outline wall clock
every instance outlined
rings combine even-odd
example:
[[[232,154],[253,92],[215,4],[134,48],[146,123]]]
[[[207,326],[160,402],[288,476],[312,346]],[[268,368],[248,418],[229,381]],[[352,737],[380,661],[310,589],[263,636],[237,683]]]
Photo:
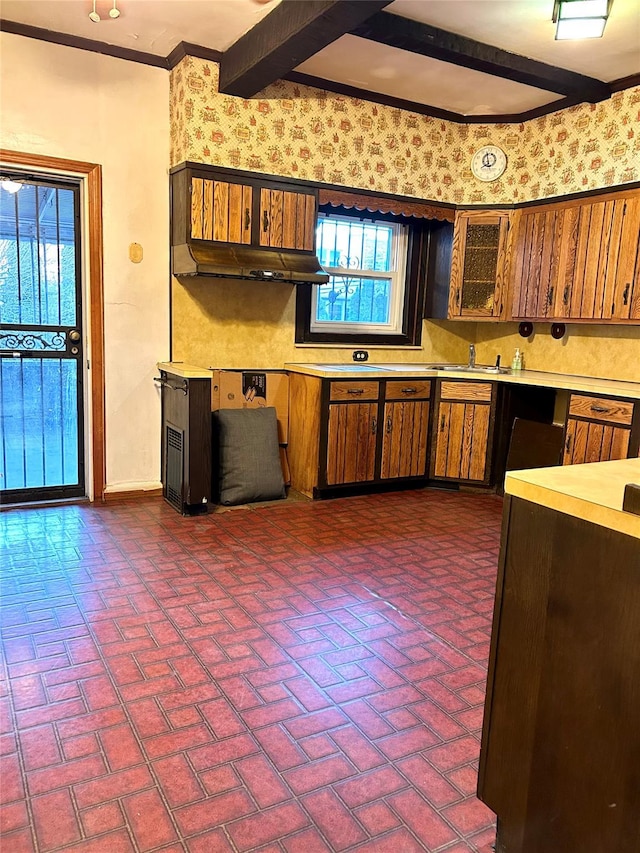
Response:
[[[498,179],[505,171],[507,163],[507,158],[505,152],[500,148],[494,145],[488,145],[480,148],[475,152],[471,160],[471,169],[474,176],[480,180],[488,182]]]

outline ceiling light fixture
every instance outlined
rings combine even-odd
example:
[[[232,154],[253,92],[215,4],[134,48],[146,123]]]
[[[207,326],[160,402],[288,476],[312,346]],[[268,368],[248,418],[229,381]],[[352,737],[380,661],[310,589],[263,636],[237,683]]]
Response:
[[[0,186],[6,191],[12,194],[14,194],[21,190],[24,185],[20,182],[15,181],[10,178],[6,177],[2,177],[0,180]]]
[[[611,8],[613,0],[555,0],[552,21],[557,24],[555,39],[562,40],[596,38],[602,37]]]

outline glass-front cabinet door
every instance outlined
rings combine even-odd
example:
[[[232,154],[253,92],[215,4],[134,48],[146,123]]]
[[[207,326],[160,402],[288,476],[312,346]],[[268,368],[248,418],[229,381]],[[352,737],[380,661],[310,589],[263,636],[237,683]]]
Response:
[[[506,271],[507,238],[509,222],[509,212],[491,211],[457,213],[455,223],[452,255],[449,312],[449,318],[497,319],[504,314],[504,299]]]

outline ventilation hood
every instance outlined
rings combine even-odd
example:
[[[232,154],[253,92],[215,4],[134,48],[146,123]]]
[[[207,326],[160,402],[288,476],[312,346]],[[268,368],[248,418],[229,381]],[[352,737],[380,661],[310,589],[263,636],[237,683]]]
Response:
[[[328,282],[329,277],[322,269],[315,255],[288,251],[207,242],[200,244],[192,242],[172,246],[172,273],[178,277],[187,277],[198,276],[267,281],[277,281],[285,283],[300,283],[323,284]]]

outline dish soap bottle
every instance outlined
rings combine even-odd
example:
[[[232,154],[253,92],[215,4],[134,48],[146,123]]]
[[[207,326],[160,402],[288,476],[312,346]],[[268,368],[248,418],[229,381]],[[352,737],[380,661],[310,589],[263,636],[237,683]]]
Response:
[[[511,369],[514,371],[520,371],[522,368],[522,355],[519,348],[516,349],[511,365]]]

